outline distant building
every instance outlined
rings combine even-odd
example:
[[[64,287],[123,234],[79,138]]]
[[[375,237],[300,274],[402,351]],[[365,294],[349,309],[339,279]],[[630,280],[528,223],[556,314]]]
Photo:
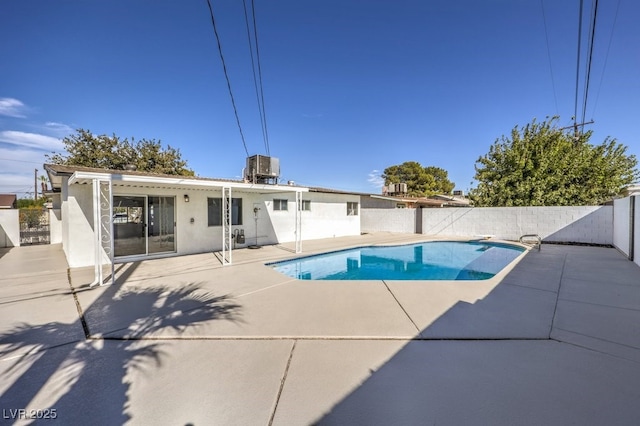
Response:
[[[368,194],[361,196],[361,206],[363,209],[372,208],[431,208],[454,207],[470,207],[470,200],[464,197],[444,195],[435,195],[431,197],[415,197],[401,196],[379,195]]]
[[[14,194],[0,194],[0,209],[16,209],[17,207],[17,196]]]

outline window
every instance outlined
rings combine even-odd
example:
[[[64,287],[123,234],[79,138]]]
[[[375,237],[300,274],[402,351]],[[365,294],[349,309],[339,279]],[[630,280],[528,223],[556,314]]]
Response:
[[[347,202],[347,215],[350,216],[357,216],[358,214],[358,203],[356,202]]]
[[[302,200],[302,203],[301,210],[306,211],[310,211],[311,209],[311,201],[309,200]]]
[[[207,198],[208,214],[208,226],[222,226],[222,198]],[[231,225],[242,225],[242,198],[232,198],[231,215]]]
[[[288,209],[288,200],[284,199],[274,199],[273,202],[273,210],[276,211],[287,211]]]

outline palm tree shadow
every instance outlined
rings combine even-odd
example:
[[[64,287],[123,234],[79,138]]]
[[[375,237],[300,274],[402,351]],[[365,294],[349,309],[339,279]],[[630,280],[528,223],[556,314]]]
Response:
[[[121,424],[131,419],[130,391],[134,378],[152,374],[163,365],[163,359],[168,356],[163,347],[169,344],[152,339],[168,333],[177,338],[189,330],[214,320],[239,321],[241,307],[227,295],[217,296],[205,291],[199,283],[189,283],[179,288],[174,285],[122,289],[124,279],[108,288],[85,310],[85,317],[71,323],[54,322],[42,325],[20,324],[0,336],[0,358],[5,363],[0,369],[0,407],[13,410],[25,409],[54,410],[58,422],[66,424],[102,423]],[[51,347],[56,337],[76,333],[80,326],[85,329],[86,340]]]

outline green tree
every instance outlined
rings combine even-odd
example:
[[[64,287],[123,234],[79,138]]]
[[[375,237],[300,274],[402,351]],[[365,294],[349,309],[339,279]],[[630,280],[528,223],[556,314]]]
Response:
[[[421,166],[418,162],[410,161],[388,167],[383,172],[382,177],[385,181],[385,185],[396,183],[407,183],[408,195],[417,197],[430,196],[436,194],[450,194],[455,185],[448,178],[448,172],[442,168],[430,166],[426,167]]]
[[[42,208],[46,202],[46,197],[41,197],[37,199],[39,200],[35,200],[31,198],[27,198],[17,199],[17,208],[19,209],[30,208],[36,208],[34,207]]]
[[[88,130],[78,129],[75,134],[65,137],[62,141],[65,146],[66,154],[56,154],[46,155],[48,161],[55,164],[81,166],[119,170],[123,170],[130,165],[135,166],[137,170],[162,174],[194,176],[194,172],[188,168],[187,162],[182,158],[179,150],[168,146],[164,149],[160,141],[143,139],[138,141],[126,139],[121,139],[117,136],[95,135]]]
[[[541,123],[534,121],[521,128],[514,126],[510,138],[503,136],[495,141],[488,153],[477,160],[475,167],[478,186],[472,190],[470,195],[476,206],[536,206],[597,205],[621,193],[622,189],[639,178],[636,156],[626,154],[626,147],[607,137],[602,144],[594,146],[589,143],[592,132],[585,132],[577,137],[571,132],[564,132],[556,126],[559,117],[553,117]]]

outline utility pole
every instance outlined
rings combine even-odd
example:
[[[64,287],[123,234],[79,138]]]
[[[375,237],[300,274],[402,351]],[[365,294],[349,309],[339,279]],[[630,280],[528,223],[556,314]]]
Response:
[[[34,197],[34,201],[37,202],[38,195],[37,180],[37,175],[38,169],[36,168],[34,172],[34,186],[35,192]]]
[[[594,123],[594,119],[590,121],[581,123],[574,122],[574,124],[572,125],[560,128],[559,130],[564,130],[572,128],[574,129],[574,136],[576,140],[578,140],[580,133],[578,129],[580,127],[584,127],[585,125],[592,124]]]

